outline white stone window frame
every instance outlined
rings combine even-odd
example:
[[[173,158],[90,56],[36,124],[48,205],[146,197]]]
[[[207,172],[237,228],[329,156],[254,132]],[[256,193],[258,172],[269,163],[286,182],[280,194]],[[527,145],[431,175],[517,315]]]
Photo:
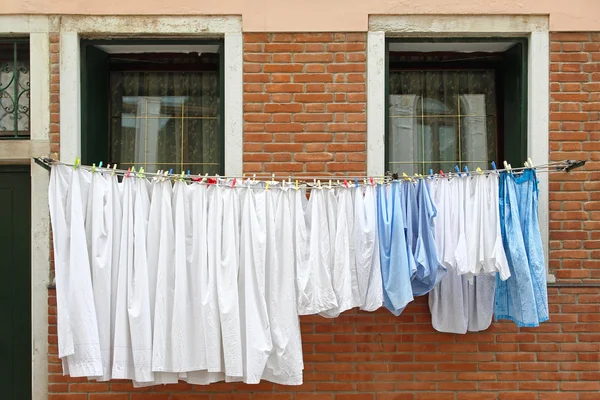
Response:
[[[241,176],[243,167],[243,50],[242,21],[240,16],[117,16],[63,16],[60,20],[60,155],[61,161],[72,163],[76,156],[81,156],[80,51],[80,38],[110,38],[197,39],[224,38],[224,86],[225,90],[224,127],[225,174],[231,176]]]
[[[549,45],[549,22],[547,16],[459,15],[370,15],[369,22],[367,63],[367,170],[369,175],[376,176],[385,174],[385,83],[386,37],[400,38],[471,37],[519,37],[528,39],[528,96],[527,153],[538,166],[549,162],[549,72],[550,68]],[[539,218],[547,272],[548,271],[549,239],[549,189],[548,174],[539,174]],[[555,277],[548,273],[548,283],[555,283]]]

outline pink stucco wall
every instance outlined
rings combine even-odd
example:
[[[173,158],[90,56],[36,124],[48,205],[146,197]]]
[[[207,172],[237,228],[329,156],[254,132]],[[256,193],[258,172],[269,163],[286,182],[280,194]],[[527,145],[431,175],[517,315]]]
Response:
[[[244,31],[268,31],[272,32],[285,31],[368,31],[368,15],[387,14],[403,15],[418,14],[459,14],[542,15],[549,16],[550,31],[600,31],[600,0],[381,0],[169,0],[26,0],[3,0],[0,14],[115,15],[242,15]]]

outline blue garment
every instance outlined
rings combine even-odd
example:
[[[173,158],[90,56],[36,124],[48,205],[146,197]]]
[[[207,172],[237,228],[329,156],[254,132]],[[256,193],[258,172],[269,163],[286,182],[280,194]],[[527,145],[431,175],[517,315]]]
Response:
[[[514,321],[519,327],[535,327],[539,325],[539,321],[534,290],[527,252],[525,245],[519,212],[519,192],[514,176],[503,171],[500,175],[499,194],[500,220],[502,239],[511,275],[506,281],[497,280],[495,307],[495,320],[506,319]]]
[[[431,198],[427,184],[424,180],[419,180],[417,185],[409,184],[411,191],[417,195],[410,198],[413,203],[412,212],[417,214],[417,241],[414,254],[417,267],[417,273],[413,276],[412,283],[413,296],[419,296],[424,295],[431,291],[436,284],[445,276],[446,268],[440,263],[435,243],[434,228],[433,220],[437,213],[436,209]]]
[[[515,179],[518,192],[518,200],[519,214],[524,243],[528,258],[530,271],[532,279],[539,324],[549,319],[546,273],[541,235],[539,227],[538,214],[538,181],[534,170],[528,169]]]
[[[413,296],[410,282],[411,278],[408,263],[407,247],[406,245],[404,216],[401,201],[400,182],[395,181],[387,185],[378,185],[377,196],[378,230],[384,302],[385,307],[395,315],[400,315],[408,303],[413,300]]]
[[[405,234],[407,250],[408,263],[411,279],[414,279],[417,273],[417,263],[415,259],[415,254],[417,246],[418,236],[418,221],[417,192],[414,186],[411,182],[402,182],[400,194],[403,213],[405,224]]]

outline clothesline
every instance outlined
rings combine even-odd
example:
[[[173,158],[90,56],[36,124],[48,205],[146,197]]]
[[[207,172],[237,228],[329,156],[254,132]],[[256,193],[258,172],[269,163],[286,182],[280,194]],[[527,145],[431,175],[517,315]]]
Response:
[[[81,165],[78,158],[71,164],[45,157],[33,157],[35,162],[47,169],[54,165],[62,165],[79,168],[95,172],[105,172],[118,176],[131,176],[144,177],[150,179],[166,179],[194,181],[222,186],[234,186],[239,183],[250,180],[254,183],[263,182],[275,189],[283,189],[287,181],[288,187],[301,187],[316,188],[338,186],[354,186],[381,183],[399,179],[414,180],[418,179],[456,177],[473,174],[495,174],[506,171],[519,173],[527,169],[534,168],[537,173],[542,173],[562,171],[567,172],[585,165],[585,160],[565,160],[538,165],[534,165],[530,160],[525,162],[526,166],[513,168],[504,161],[505,169],[496,169],[493,162],[493,169],[487,170],[478,169],[474,171],[460,171],[457,165],[456,171],[432,173],[428,175],[416,174],[412,176],[389,172],[385,175],[373,176],[334,176],[330,175],[312,176],[297,176],[292,174],[285,176],[260,176],[245,174],[241,176],[229,175],[193,175],[183,171],[179,174],[173,174],[172,170],[153,173],[131,168],[127,170],[117,169],[117,165],[102,167],[102,163],[97,166]]]

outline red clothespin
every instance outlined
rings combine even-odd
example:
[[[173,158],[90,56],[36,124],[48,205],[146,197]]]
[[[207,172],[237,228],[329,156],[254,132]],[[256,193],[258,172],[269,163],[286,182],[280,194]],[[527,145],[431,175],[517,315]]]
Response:
[[[238,179],[234,178],[232,183],[231,188],[234,188],[235,184],[236,184],[237,180]]]
[[[374,186],[374,182],[372,177],[369,177],[371,185]]]
[[[216,184],[217,182],[215,178],[208,178],[207,182],[207,186],[211,184]]]
[[[347,189],[348,187],[348,183],[346,179],[344,179],[344,184]]]
[[[439,172],[441,176],[445,178],[445,175],[443,171],[441,169]]]
[[[127,171],[126,177],[128,178],[130,175],[131,167],[129,167]]]

